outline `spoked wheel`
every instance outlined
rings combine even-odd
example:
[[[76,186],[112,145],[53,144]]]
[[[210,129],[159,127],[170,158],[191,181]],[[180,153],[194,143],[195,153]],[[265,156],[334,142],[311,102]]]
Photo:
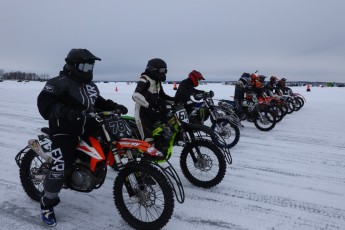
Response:
[[[45,161],[32,150],[29,150],[25,155],[22,160],[20,167],[20,180],[24,190],[27,195],[32,199],[36,201],[40,201],[40,199],[43,195],[44,189],[43,184],[47,169],[48,169],[48,164],[43,162]]]
[[[213,142],[203,139],[193,140],[193,141],[185,146],[181,154],[180,159],[180,165],[183,173],[188,180],[193,184],[199,187],[208,188],[214,187],[222,181],[225,175],[226,171],[226,162],[223,155],[221,151]]]
[[[284,113],[282,109],[279,107],[275,105],[269,108],[271,109],[269,109],[276,117],[276,122],[280,122],[283,118],[284,117]]]
[[[291,114],[294,110],[295,112],[295,103],[294,105],[293,101],[289,100],[286,101],[288,107],[287,114]]]
[[[258,113],[255,119],[254,120],[254,124],[259,130],[264,131],[269,131],[273,129],[275,127],[276,123],[276,117],[272,112],[268,110],[263,110],[265,111],[258,111]]]
[[[294,105],[295,105],[294,111],[297,111],[301,109],[302,105],[301,101],[298,99],[296,98],[292,101],[294,101]]]
[[[224,140],[226,144],[220,143],[219,144],[219,140],[215,138],[211,139],[220,147],[223,148],[231,148],[235,146],[239,141],[240,137],[240,132],[239,127],[232,124],[231,124],[229,120],[225,119],[218,119],[217,121],[213,123],[211,127],[213,131],[217,132]]]
[[[299,100],[301,105],[300,107],[301,109],[304,105],[304,99],[298,96],[294,98],[296,99],[294,100]]]
[[[166,225],[172,216],[174,205],[173,191],[165,176],[156,168],[148,164],[132,164],[120,171],[114,183],[113,192],[115,205],[123,219],[131,226],[137,229],[159,229]]]
[[[277,105],[282,111],[284,116],[287,114],[288,110],[288,106],[285,102],[281,102]]]

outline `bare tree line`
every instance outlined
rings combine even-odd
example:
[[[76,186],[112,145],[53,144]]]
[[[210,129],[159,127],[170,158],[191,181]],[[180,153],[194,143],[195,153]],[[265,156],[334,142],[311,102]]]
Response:
[[[30,81],[46,81],[50,79],[49,75],[47,74],[41,74],[39,75],[35,73],[29,73],[17,71],[13,72],[6,72],[2,69],[0,69],[0,78],[1,80],[5,80]]]

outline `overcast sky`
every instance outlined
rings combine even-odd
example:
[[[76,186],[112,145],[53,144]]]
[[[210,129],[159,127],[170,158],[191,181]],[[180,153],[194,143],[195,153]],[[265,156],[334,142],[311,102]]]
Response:
[[[56,1],[38,0],[0,0],[0,68],[7,72],[14,71],[33,72],[39,74],[48,74],[52,77],[56,76],[64,64],[64,59],[71,48],[86,48],[103,60],[96,64],[94,71],[95,80],[136,80],[144,69],[149,59],[158,57],[164,59],[168,66],[167,80],[180,80],[186,77],[191,70],[196,69],[203,73],[207,80],[237,80],[243,72],[253,72],[258,70],[260,74],[268,76],[275,75],[279,78],[284,77],[289,80],[332,81],[345,82],[345,1],[341,0],[185,0],[128,0],[124,1],[110,0],[60,0]]]

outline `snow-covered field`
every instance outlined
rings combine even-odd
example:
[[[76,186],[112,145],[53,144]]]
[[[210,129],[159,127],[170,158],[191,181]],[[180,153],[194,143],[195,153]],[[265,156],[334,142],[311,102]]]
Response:
[[[173,217],[164,229],[176,230],[210,229],[214,230],[229,229],[243,230],[250,229],[256,230],[263,229],[277,230],[298,229],[322,230],[345,229],[345,88],[311,88],[311,92],[306,92],[306,87],[295,87],[293,91],[303,94],[307,100],[305,106],[299,111],[286,116],[272,131],[264,132],[257,130],[253,123],[243,122],[244,126],[239,143],[232,149],[233,164],[228,166],[225,178],[217,187],[210,189],[201,189],[190,184],[180,172],[178,146],[174,150],[174,154],[171,161],[177,170],[184,185],[186,197],[185,203],[181,204],[176,202]],[[36,97],[45,84],[40,82],[21,83],[6,81],[0,83],[0,150],[1,154],[0,169],[0,229],[47,229],[41,224],[39,204],[26,197],[19,180],[18,168],[14,160],[15,155],[27,144],[27,140],[35,137],[39,128],[48,124],[39,114],[36,105]],[[117,172],[109,170],[105,184],[99,189],[87,194],[62,189],[61,196],[62,202],[55,208],[58,224],[56,228],[65,230],[74,229],[131,229],[118,214],[112,200],[112,185]],[[133,116],[134,106],[131,96],[136,84],[116,83],[98,83],[102,96],[126,105],[129,109],[129,114]],[[199,85],[200,89],[214,90],[217,99],[230,99],[235,87],[218,84]],[[164,85],[165,90],[169,95],[174,95],[173,85]]]

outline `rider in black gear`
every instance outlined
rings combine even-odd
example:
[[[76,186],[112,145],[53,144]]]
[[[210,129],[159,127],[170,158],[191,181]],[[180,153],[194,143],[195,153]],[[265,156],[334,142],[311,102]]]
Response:
[[[204,80],[205,80],[201,73],[195,70],[193,70],[193,71],[189,73],[188,78],[185,79],[180,83],[178,88],[175,94],[175,102],[178,103],[183,103],[189,115],[192,112],[194,103],[191,99],[192,95],[200,93],[204,93],[206,91],[198,90],[194,87],[196,87],[199,85],[199,81]]]
[[[248,73],[243,73],[239,80],[237,82],[235,88],[234,98],[236,113],[240,118],[243,116],[242,108],[243,106],[244,94],[250,90],[251,90],[250,74]]]
[[[287,87],[286,86],[286,80],[288,79],[284,78],[282,78],[277,82],[276,86],[277,90],[281,90],[283,94],[288,94],[288,92],[289,88]]]
[[[135,102],[135,119],[142,139],[148,142],[152,143],[154,140],[152,134],[153,129],[154,131],[154,124],[156,121],[164,119],[166,115],[166,101],[174,101],[174,98],[167,95],[164,91],[162,86],[162,82],[166,81],[167,66],[164,60],[157,58],[155,58],[148,61],[145,71],[141,75],[136,88],[132,96],[132,97]]]
[[[277,80],[278,80],[276,76],[271,76],[270,79],[271,80],[267,82],[265,88],[266,86],[266,89],[271,91],[273,94],[275,91]]]
[[[53,207],[57,205],[60,200],[58,195],[63,185],[67,174],[70,173],[74,159],[74,153],[79,141],[80,136],[87,134],[95,129],[92,120],[86,119],[85,114],[99,109],[104,110],[114,110],[123,114],[128,112],[127,108],[110,100],[106,100],[102,97],[96,85],[92,82],[93,76],[93,68],[96,60],[101,60],[86,49],[72,49],[65,59],[66,63],[58,76],[49,80],[44,87],[38,96],[37,101],[38,109],[43,118],[49,121],[49,125],[52,143],[51,150],[53,161],[45,178],[44,189],[44,195],[41,200],[42,218],[45,223],[50,226],[55,226],[56,222]]]

